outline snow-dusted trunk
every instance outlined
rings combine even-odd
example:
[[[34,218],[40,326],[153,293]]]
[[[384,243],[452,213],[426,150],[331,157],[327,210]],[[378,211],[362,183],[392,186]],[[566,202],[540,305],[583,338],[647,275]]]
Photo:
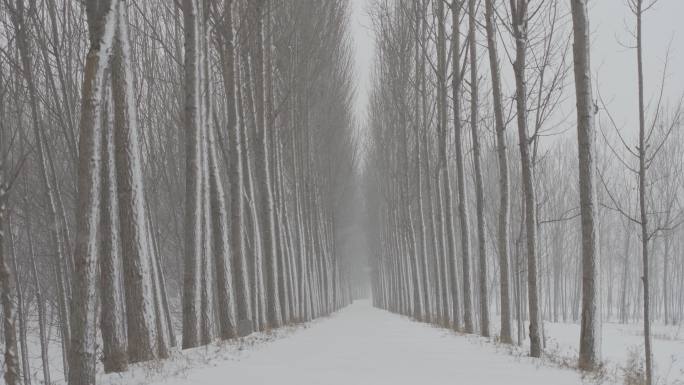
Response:
[[[46,311],[46,302],[43,293],[37,268],[32,226],[28,208],[28,201],[26,198],[24,201],[26,214],[25,221],[28,249],[28,254],[30,258],[31,270],[31,277],[35,290],[35,297],[39,320],[39,331],[43,377],[44,383],[49,384],[51,383],[50,367],[48,351],[49,342],[48,323]],[[11,220],[10,222],[10,246],[14,252],[14,242],[11,231]],[[26,183],[24,183],[25,192],[25,196],[28,196],[28,188]]]
[[[108,89],[103,100],[102,123],[103,127],[102,142],[102,182],[100,209],[100,228],[101,232],[100,243],[100,281],[101,311],[100,324],[103,343],[103,362],[105,372],[122,372],[128,369],[128,342],[126,333],[125,310],[123,288],[122,284],[123,280],[122,270],[120,229],[115,159],[114,132],[110,108],[112,97]]]
[[[278,266],[280,273],[278,276],[278,283],[283,324],[289,324],[292,318],[292,291],[289,282],[290,278],[289,260],[291,256],[291,250],[288,246],[288,233],[286,223],[287,218],[284,218],[285,204],[283,180],[282,149],[280,142],[280,136],[275,134],[274,130],[272,130],[272,141],[274,148],[274,176],[275,180],[274,193],[274,198],[276,203],[275,218],[276,228],[278,232],[277,238],[278,242],[277,253],[278,251]]]
[[[470,52],[470,76],[471,94],[470,115],[473,163],[474,167],[477,226],[479,273],[478,285],[479,289],[480,331],[481,335],[489,337],[489,310],[487,288],[487,267],[484,207],[484,190],[481,167],[479,135],[478,131],[479,109],[479,105],[477,59],[477,46],[476,33],[477,25],[475,0],[469,0],[468,6],[469,10],[469,31],[468,35]]]
[[[435,221],[434,198],[432,187],[433,176],[431,172],[430,161],[429,143],[430,137],[430,114],[428,106],[428,80],[426,70],[428,57],[427,48],[428,26],[427,20],[423,20],[422,27],[420,31],[420,43],[422,52],[420,65],[421,85],[421,93],[420,97],[421,107],[421,117],[423,134],[420,137],[420,153],[422,156],[421,173],[423,177],[425,188],[425,197],[426,201],[424,206],[425,218],[423,222],[426,226],[426,242],[428,246],[428,253],[426,256],[426,265],[427,289],[429,293],[429,302],[430,312],[428,315],[430,321],[434,322],[439,311],[439,306],[436,294],[439,286],[438,284],[440,280],[437,268],[438,251],[437,250],[438,246]],[[427,0],[424,0],[421,8],[427,11]]]
[[[153,296],[155,315],[155,323],[157,331],[157,353],[159,358],[168,358],[170,354],[170,347],[176,345],[172,322],[170,318],[170,312],[163,274],[159,260],[159,249],[157,245],[157,237],[153,227],[152,216],[148,208],[146,219],[147,232],[150,238],[148,243],[150,259],[149,260],[153,290]],[[149,208],[149,204],[145,205]]]
[[[300,310],[300,300],[298,286],[298,273],[296,269],[297,262],[299,259],[299,255],[297,252],[297,238],[295,237],[295,233],[292,229],[292,222],[296,217],[289,212],[288,205],[283,201],[283,212],[282,219],[285,233],[287,234],[285,238],[287,242],[288,255],[286,259],[287,271],[287,282],[289,294],[290,306],[290,321],[298,321],[301,317]]]
[[[211,343],[215,336],[214,271],[214,234],[212,230],[212,225],[209,158],[209,132],[212,128],[212,104],[211,100],[212,94],[210,66],[209,40],[211,33],[209,22],[209,16],[208,1],[203,0],[201,8],[202,23],[198,27],[200,39],[200,101],[201,111],[200,115],[201,137],[201,164],[202,202],[202,245],[201,274],[201,341],[203,345]]]
[[[458,287],[455,282],[456,272],[455,249],[453,231],[451,185],[448,167],[447,150],[448,138],[447,131],[447,54],[445,25],[444,2],[437,2],[438,29],[437,40],[437,65],[438,93],[437,98],[439,143],[438,147],[439,155],[439,170],[440,178],[438,185],[441,210],[442,224],[441,230],[442,238],[442,253],[437,257],[444,261],[441,271],[443,275],[441,295],[442,299],[442,321],[446,326],[450,323],[457,328],[459,324],[457,315],[458,303]],[[447,289],[451,289],[451,297],[452,303],[447,303],[449,296]],[[450,308],[453,313],[453,318],[449,320]]]
[[[582,241],[582,315],[580,341],[579,362],[580,369],[593,370],[600,364],[600,328],[599,287],[599,257],[597,248],[598,240],[595,174],[595,159],[594,105],[592,89],[590,58],[590,33],[587,0],[571,0],[574,40],[573,49],[577,115],[578,154],[579,160],[579,185]]]
[[[31,385],[31,373],[28,354],[27,331],[26,311],[25,307],[23,291],[20,283],[19,272],[12,228],[11,221],[8,214],[7,225],[9,244],[9,248],[12,260],[12,275],[15,277],[17,306],[19,335],[19,341],[21,353],[21,369],[23,373],[23,381],[24,385]]]
[[[461,253],[463,289],[463,310],[464,332],[473,333],[471,284],[470,269],[470,248],[469,225],[467,203],[462,136],[461,110],[462,86],[460,59],[460,8],[462,4],[454,3],[451,10],[452,18],[452,79],[451,77],[455,149],[456,172],[458,195],[458,205],[459,227],[461,238]],[[455,262],[452,266],[452,277],[457,277]]]
[[[303,154],[302,161],[306,160],[302,167],[303,171],[303,177],[305,182],[303,188],[303,216],[304,238],[308,252],[305,256],[305,276],[307,288],[307,295],[308,317],[307,321],[318,316],[319,312],[318,304],[319,292],[317,277],[315,273],[316,263],[315,259],[318,254],[315,241],[315,236],[312,223],[313,219],[313,198],[312,191],[313,187],[310,145],[310,133],[311,128],[307,120],[305,120],[303,140]]]
[[[142,157],[140,128],[138,124],[134,79],[131,67],[131,57],[127,15],[127,1],[121,1],[118,6],[116,31],[112,56],[112,86],[114,110],[114,134],[121,245],[124,278],[129,360],[133,362],[147,361],[157,357],[157,334],[153,287],[149,248],[150,238],[148,232],[144,194]]]
[[[234,45],[232,41],[232,25],[224,27],[231,33],[225,32],[226,36],[225,44],[227,45],[223,76],[229,112],[229,140],[234,149],[230,153],[230,162],[229,166],[231,178],[230,190],[231,198],[231,253],[233,264],[233,273],[236,304],[236,314],[238,323],[242,325],[250,325],[249,330],[245,327],[238,328],[240,335],[250,334],[252,322],[251,289],[247,264],[246,239],[245,229],[247,225],[244,197],[244,168],[245,138],[243,129],[245,122],[242,111],[241,85],[236,86],[234,81],[240,79],[238,59],[234,52]],[[225,17],[230,20],[231,13],[228,6]],[[231,115],[230,111],[234,111],[232,126],[230,119]]]
[[[290,305],[287,299],[288,294],[286,262],[287,254],[285,248],[285,235],[281,216],[282,196],[282,170],[279,162],[281,143],[278,129],[282,128],[282,122],[275,123],[278,116],[275,110],[274,89],[274,74],[273,53],[269,51],[267,56],[266,97],[266,121],[268,146],[271,201],[271,223],[275,272],[273,276],[277,290],[277,302],[281,324],[288,324],[290,316]],[[272,33],[270,31],[266,43],[266,47],[272,47],[273,43]],[[269,17],[267,30],[271,31],[272,25]]]
[[[496,146],[499,174],[499,197],[498,220],[497,243],[499,267],[499,275],[501,310],[500,311],[501,323],[500,340],[505,343],[512,343],[509,277],[509,187],[508,164],[506,148],[505,123],[503,113],[503,101],[501,87],[501,81],[497,46],[498,42],[496,37],[497,31],[494,6],[495,0],[485,0],[487,43],[492,87],[493,105],[495,120]]]
[[[0,168],[0,283],[2,306],[4,338],[5,347],[4,352],[4,379],[7,385],[20,385],[20,366],[18,354],[18,346],[16,324],[16,313],[17,309],[14,301],[15,279],[9,264],[9,259],[6,254],[5,237],[6,219],[8,215],[8,206],[9,194],[8,187],[4,179],[4,170]]]
[[[200,263],[202,256],[202,217],[201,213],[202,203],[201,174],[201,130],[199,120],[199,73],[198,50],[197,21],[197,7],[194,0],[184,0],[182,4],[183,8],[185,43],[184,79],[185,105],[183,120],[186,137],[186,190],[184,272],[183,279],[183,330],[182,345],[184,349],[198,346],[200,341]]]
[[[442,273],[441,264],[443,252],[441,244],[441,238],[439,234],[442,230],[438,221],[439,217],[439,184],[437,178],[433,177],[429,156],[425,156],[426,193],[428,201],[426,207],[428,211],[428,229],[431,236],[431,271],[433,279],[433,288],[432,292],[433,296],[433,322],[441,322],[442,306]],[[423,137],[423,154],[429,154],[428,133]],[[436,171],[434,175],[438,175]]]
[[[87,1],[86,8],[88,18],[90,47],[86,57],[83,80],[80,124],[78,182],[78,193],[76,218],[77,228],[74,254],[73,299],[71,310],[72,315],[68,381],[69,385],[90,385],[95,383],[96,367],[96,342],[98,259],[98,229],[100,220],[101,156],[101,106],[104,75],[108,62],[117,20],[118,0],[111,0],[100,4],[96,1]]]
[[[235,318],[235,307],[234,287],[232,271],[234,267],[231,262],[228,216],[225,194],[220,177],[215,141],[214,129],[209,128],[209,183],[211,202],[213,252],[216,271],[216,280],[218,307],[219,333],[222,339],[234,338],[237,334],[237,328]]]
[[[423,177],[422,163],[423,163],[422,157],[425,156],[422,152],[420,146],[420,136],[425,135],[423,132],[416,136],[415,147],[415,151],[417,155],[415,169],[417,183],[418,197],[418,211],[420,231],[420,248],[416,251],[420,252],[421,276],[423,291],[422,295],[423,307],[422,321],[429,322],[431,318],[432,310],[430,303],[430,290],[429,259],[428,245],[430,241],[428,237],[426,216],[424,206],[424,199],[422,183]]]
[[[305,274],[306,265],[305,262],[305,256],[307,253],[307,248],[304,236],[303,226],[302,189],[300,183],[301,178],[299,144],[299,137],[296,130],[292,130],[291,136],[292,166],[292,171],[294,176],[293,189],[294,200],[295,232],[298,255],[296,255],[295,260],[296,274],[298,278],[297,285],[297,289],[299,300],[299,320],[302,321],[308,318],[307,307],[306,305],[307,297]]]
[[[148,221],[149,231],[153,243],[152,262],[152,267],[155,283],[155,299],[157,310],[157,329],[161,332],[158,333],[159,349],[159,354],[162,358],[168,355],[168,348],[177,345],[177,340],[175,335],[173,321],[171,317],[166,282],[163,269],[160,263],[160,249],[158,243],[158,231],[155,231],[149,210],[148,211]]]
[[[244,129],[245,147],[243,163],[248,207],[250,214],[249,228],[251,236],[250,249],[252,256],[249,260],[248,267],[250,274],[252,298],[252,315],[254,327],[258,330],[263,330],[266,318],[265,300],[263,287],[264,283],[262,264],[263,258],[262,245],[261,219],[257,205],[260,193],[256,189],[254,172],[257,167],[256,152],[263,147],[259,145],[257,125],[257,118],[264,114],[255,112],[258,106],[255,101],[255,91],[261,87],[254,87],[252,72],[253,67],[261,70],[261,66],[250,66],[250,59],[247,48],[251,41],[245,39],[241,53],[241,71],[244,88],[244,103],[246,110],[244,114],[246,124]],[[262,49],[258,49],[256,55],[260,54]]]
[[[254,174],[253,169],[255,165],[253,159],[254,152],[249,150],[255,143],[255,137],[253,135],[246,141],[253,144],[248,145],[248,151],[245,152],[245,159],[244,159],[247,191],[248,195],[249,208],[251,215],[251,226],[250,231],[252,235],[251,244],[252,259],[249,262],[251,270],[252,298],[253,322],[256,330],[263,330],[266,326],[266,311],[264,282],[262,242],[262,236],[260,230],[260,218],[258,214],[257,203],[257,197],[258,193],[254,182]]]
[[[271,32],[264,25],[263,18],[267,19],[265,25],[269,27],[270,9],[271,5],[265,0],[256,0],[253,4],[253,16],[255,40],[251,51],[253,60],[254,72],[254,98],[257,139],[255,146],[255,161],[257,180],[259,204],[261,238],[263,243],[262,254],[264,270],[263,274],[266,302],[266,319],[268,328],[276,328],[282,323],[277,282],[278,271],[277,266],[276,233],[275,229],[273,188],[270,164],[271,142],[269,138],[271,127],[271,107],[267,100],[268,91],[271,86],[270,82],[272,69],[270,60],[271,48],[264,36],[264,28],[267,35]]]
[[[430,305],[430,291],[428,249],[429,242],[425,214],[423,188],[423,158],[428,155],[421,152],[421,143],[426,133],[427,128],[424,120],[422,116],[424,112],[421,108],[425,90],[421,88],[424,86],[425,70],[423,63],[425,59],[422,49],[424,21],[421,24],[421,11],[420,2],[415,1],[415,11],[414,31],[415,45],[414,49],[415,59],[415,71],[416,79],[414,91],[414,97],[415,101],[414,108],[415,120],[416,124],[414,149],[416,156],[415,172],[418,206],[418,213],[420,229],[420,246],[416,251],[420,253],[421,273],[423,293],[422,299],[423,303],[423,308],[422,321],[430,321],[432,309]]]
[[[409,203],[407,201],[408,228],[408,242],[410,251],[409,256],[411,260],[411,268],[412,276],[411,281],[413,285],[413,293],[414,309],[413,314],[415,318],[420,320],[424,319],[424,304],[422,300],[423,296],[423,286],[421,270],[422,266],[422,259],[419,254],[420,247],[418,243],[412,210]],[[407,166],[407,174],[410,169]]]
[[[534,187],[532,164],[529,145],[530,141],[527,130],[527,88],[526,71],[528,7],[528,0],[511,0],[512,24],[512,30],[516,43],[516,56],[513,64],[516,84],[516,105],[522,180],[521,179],[524,204],[524,220],[526,236],[529,323],[530,353],[531,357],[540,357],[542,350],[541,331],[540,327],[541,319],[539,306],[538,275],[537,249],[536,203]]]
[[[210,203],[209,171],[208,160],[208,140],[207,135],[209,126],[205,120],[208,114],[203,114],[201,119],[202,133],[201,138],[202,144],[201,159],[202,209],[202,220],[201,225],[202,247],[200,280],[201,322],[200,340],[202,345],[206,345],[212,342],[215,334],[214,327],[215,320],[214,307],[214,295],[213,291],[214,285],[213,259],[214,251],[213,246],[212,219]],[[204,95],[205,90],[200,91]],[[199,73],[203,74],[204,70]]]
[[[419,251],[420,247],[417,239],[412,210],[410,191],[410,180],[411,170],[409,159],[409,124],[407,123],[401,129],[399,134],[400,148],[400,153],[399,168],[403,170],[400,182],[399,190],[399,198],[401,202],[401,224],[398,230],[402,232],[405,246],[404,254],[407,260],[407,268],[410,273],[410,284],[412,316],[416,319],[422,319],[424,315],[421,297],[422,293],[420,269],[422,264],[419,259]],[[407,74],[410,70],[409,68],[410,60],[407,56],[400,64],[401,72]],[[402,121],[406,122],[410,121],[408,111],[402,111]],[[418,106],[418,99],[416,96],[414,105]],[[418,112],[417,108],[414,113]]]

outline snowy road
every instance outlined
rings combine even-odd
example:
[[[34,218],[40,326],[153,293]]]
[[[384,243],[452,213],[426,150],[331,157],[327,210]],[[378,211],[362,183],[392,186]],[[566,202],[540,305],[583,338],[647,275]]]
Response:
[[[310,328],[300,330],[289,336],[266,344],[242,356],[237,360],[221,362],[214,367],[191,369],[181,378],[167,379],[157,384],[188,385],[221,385],[225,384],[258,385],[274,384],[287,385],[339,385],[468,384],[547,385],[580,384],[582,379],[573,371],[538,366],[526,359],[522,360],[497,351],[494,347],[426,325],[374,308],[366,301],[358,301],[328,319],[314,322]]]

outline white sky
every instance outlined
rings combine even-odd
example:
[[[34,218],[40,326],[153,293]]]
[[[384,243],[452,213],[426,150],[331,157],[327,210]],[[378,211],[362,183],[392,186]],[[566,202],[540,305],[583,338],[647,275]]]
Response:
[[[590,14],[593,34],[592,61],[593,72],[598,76],[595,81],[621,129],[634,132],[638,123],[637,107],[636,50],[624,46],[633,46],[634,40],[629,31],[635,31],[635,21],[626,4],[626,0],[594,0],[591,5]],[[670,50],[665,91],[665,99],[674,102],[679,99],[684,91],[684,23],[680,20],[684,15],[684,0],[661,0],[643,17],[644,69],[645,75],[646,101],[655,98],[659,89],[669,45]]]
[[[592,63],[595,87],[599,87],[603,97],[621,129],[634,133],[637,122],[636,51],[625,47],[634,43],[629,31],[634,30],[635,21],[627,6],[626,0],[592,0],[590,4],[590,18],[592,33]],[[673,102],[679,99],[684,92],[684,11],[684,0],[661,0],[644,16],[643,31],[646,101],[657,96],[668,46],[670,44],[670,53],[666,84],[665,99]],[[374,46],[372,26],[367,10],[373,0],[350,0],[352,7],[351,31],[354,41],[357,83],[355,105],[359,123],[364,121],[370,83]],[[571,73],[566,85],[572,87],[573,81]],[[574,99],[569,89],[568,100]],[[508,64],[502,57],[502,67]],[[503,80],[509,84],[513,82]]]

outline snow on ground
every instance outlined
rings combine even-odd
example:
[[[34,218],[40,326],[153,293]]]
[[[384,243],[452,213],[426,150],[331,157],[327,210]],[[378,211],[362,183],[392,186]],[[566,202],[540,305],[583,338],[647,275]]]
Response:
[[[373,308],[368,301],[358,301],[328,318],[316,321],[284,338],[245,350],[224,352],[221,358],[209,360],[206,365],[183,370],[171,377],[159,378],[150,383],[157,385],[222,385],[228,383],[244,385],[280,384],[315,385],[333,385],[472,384],[545,385],[552,383],[558,385],[583,383],[580,374],[574,371],[539,365],[537,360],[512,356],[477,338],[466,338],[450,331],[414,322],[404,317]],[[221,351],[220,347],[212,346],[210,350]]]
[[[542,361],[526,357],[528,347],[512,348],[494,344],[483,338],[471,335],[466,336],[444,329],[412,321],[408,318],[373,308],[368,300],[355,303],[329,317],[316,320],[304,325],[287,327],[264,333],[255,333],[247,337],[174,353],[170,359],[134,365],[125,374],[98,374],[98,385],[217,385],[221,384],[260,385],[272,384],[323,385],[481,384],[534,385],[595,383],[594,379],[583,379],[577,371],[557,367],[575,365],[578,350],[579,324],[545,323],[548,357]],[[603,327],[603,357],[607,364],[605,383],[622,383],[622,369],[627,365],[631,350],[643,356],[643,336],[640,323],[626,324],[606,323]],[[684,384],[684,327],[653,325],[653,353],[658,385]],[[54,383],[64,384],[59,343],[53,337],[50,349],[52,379]],[[37,330],[29,332],[30,358],[34,380],[42,380]],[[498,317],[492,315],[492,328],[497,328]]]
[[[658,384],[684,384],[684,331],[681,326],[654,325],[652,329],[652,343],[654,370]],[[611,372],[619,372],[628,363],[630,354],[636,353],[643,358],[644,347],[643,324],[640,322],[631,324],[604,323],[602,333],[603,338],[602,351],[602,357]],[[545,323],[547,342],[547,350],[568,357],[577,357],[579,348],[580,324],[552,323]]]

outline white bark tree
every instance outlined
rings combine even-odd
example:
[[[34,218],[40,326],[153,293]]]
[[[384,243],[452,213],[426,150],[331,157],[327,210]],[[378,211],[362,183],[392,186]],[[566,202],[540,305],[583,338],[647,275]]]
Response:
[[[97,274],[98,270],[98,229],[100,220],[101,174],[102,167],[101,148],[102,127],[101,122],[101,111],[104,77],[111,51],[117,20],[118,0],[102,1],[93,0],[86,3],[86,8],[88,19],[90,47],[85,62],[82,95],[79,144],[78,205],[74,260],[73,292],[71,334],[68,381],[70,385],[87,385],[95,383],[96,365]]]

